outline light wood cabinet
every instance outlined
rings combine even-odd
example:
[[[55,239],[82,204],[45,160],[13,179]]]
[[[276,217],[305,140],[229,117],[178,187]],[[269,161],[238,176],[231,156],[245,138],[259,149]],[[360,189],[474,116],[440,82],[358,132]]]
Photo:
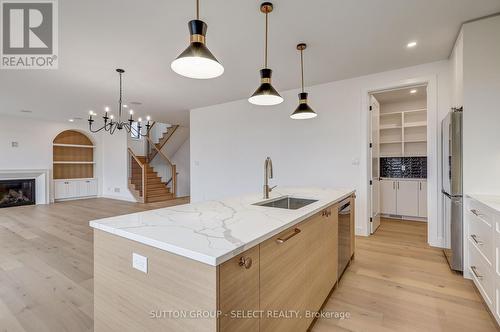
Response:
[[[265,314],[260,321],[260,332],[272,332],[305,331],[309,325],[305,320],[298,318],[279,319],[275,317],[268,317],[267,313],[274,311],[280,312],[289,310],[302,312],[306,309],[309,299],[308,292],[303,290],[309,284],[307,270],[309,255],[309,241],[314,235],[314,226],[308,220],[291,228],[264,242],[260,246],[260,308]],[[317,218],[313,218],[312,223],[317,224]]]
[[[338,204],[334,204],[303,221],[217,266],[212,266],[97,230],[95,232],[94,286],[96,290],[94,312],[96,332],[131,332],[141,330],[155,331],[266,332],[288,332],[292,331],[305,332],[309,329],[314,318],[306,318],[306,311],[319,311],[338,279]],[[151,309],[156,316],[158,310],[200,311],[217,312],[221,315],[204,319],[151,319]],[[148,272],[144,273],[134,269],[130,263],[133,252],[148,257]],[[350,248],[352,256],[354,249],[354,195],[351,199],[351,233],[347,233],[351,239]]]
[[[222,264],[219,270],[219,309],[222,314],[219,325],[220,332],[243,331],[259,331],[259,317],[255,317],[252,313],[257,313],[259,309],[260,275],[260,247],[256,246]],[[241,317],[244,313],[245,317]]]

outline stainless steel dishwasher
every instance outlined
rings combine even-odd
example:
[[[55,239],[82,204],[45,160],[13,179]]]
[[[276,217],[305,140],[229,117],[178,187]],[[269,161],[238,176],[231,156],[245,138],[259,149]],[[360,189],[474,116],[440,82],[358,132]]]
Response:
[[[338,278],[340,279],[350,260],[351,256],[351,206],[350,197],[339,204],[338,217]]]

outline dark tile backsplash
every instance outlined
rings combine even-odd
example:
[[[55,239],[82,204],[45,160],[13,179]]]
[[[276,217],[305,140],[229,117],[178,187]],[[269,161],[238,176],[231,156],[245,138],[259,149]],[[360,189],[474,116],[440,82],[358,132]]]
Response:
[[[380,177],[385,178],[427,178],[427,157],[385,157],[380,159]]]

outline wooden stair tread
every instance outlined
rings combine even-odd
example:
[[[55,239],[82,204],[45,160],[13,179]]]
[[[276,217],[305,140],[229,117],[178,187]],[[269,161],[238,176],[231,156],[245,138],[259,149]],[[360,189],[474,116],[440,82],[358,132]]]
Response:
[[[142,196],[145,190],[146,196],[143,202],[160,202],[170,200],[175,198],[175,195],[171,192],[171,188],[165,183],[154,169],[147,161],[147,156],[136,156],[142,165],[140,165],[136,162],[132,163],[131,172],[129,180],[129,189],[135,192],[135,196],[143,197]],[[145,180],[144,189],[142,184],[143,174],[143,168],[145,175]],[[173,132],[169,133],[164,133],[164,135],[171,136]],[[165,137],[162,137],[163,140]]]

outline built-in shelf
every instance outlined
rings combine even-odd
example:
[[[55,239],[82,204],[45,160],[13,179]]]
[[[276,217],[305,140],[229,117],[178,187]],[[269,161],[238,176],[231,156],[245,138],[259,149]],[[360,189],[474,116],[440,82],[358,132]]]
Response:
[[[380,134],[380,153],[381,157],[427,156],[427,108],[418,109],[403,111],[384,113],[380,114],[379,132]]]
[[[380,130],[385,130],[396,129],[400,129],[403,127],[401,126],[394,126],[386,125],[384,126],[380,126]]]
[[[92,141],[84,134],[75,130],[66,130],[57,135],[53,142],[53,176],[54,180],[63,179],[86,179],[94,177],[94,157],[95,147]]]
[[[88,145],[70,144],[66,144],[54,143],[53,146],[64,147],[84,148],[95,148],[95,146],[93,145]]]
[[[95,164],[95,162],[91,161],[54,161],[53,164]]]
[[[425,108],[421,109],[410,110],[402,111],[398,111],[392,112],[380,113],[381,118],[382,117],[385,116],[389,116],[393,115],[393,116],[397,115],[401,115],[403,113],[423,112],[427,112],[427,109]]]
[[[405,128],[412,127],[425,127],[427,126],[427,122],[425,121],[421,121],[419,122],[405,123],[404,126]]]

